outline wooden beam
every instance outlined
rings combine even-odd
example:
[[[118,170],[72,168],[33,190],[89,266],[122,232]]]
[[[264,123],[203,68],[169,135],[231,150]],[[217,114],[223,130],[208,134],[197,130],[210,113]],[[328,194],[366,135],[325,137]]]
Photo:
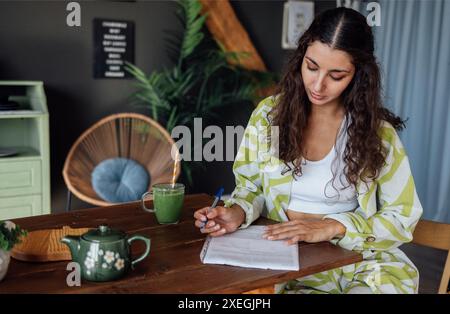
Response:
[[[268,71],[262,59],[250,39],[246,31],[236,16],[229,0],[200,0],[203,7],[202,12],[207,13],[206,24],[209,30],[217,41],[218,40],[224,47],[227,51],[236,52],[248,52],[250,55],[244,58],[239,59],[241,66],[249,70]],[[235,64],[236,62],[232,60],[228,60],[231,64]]]

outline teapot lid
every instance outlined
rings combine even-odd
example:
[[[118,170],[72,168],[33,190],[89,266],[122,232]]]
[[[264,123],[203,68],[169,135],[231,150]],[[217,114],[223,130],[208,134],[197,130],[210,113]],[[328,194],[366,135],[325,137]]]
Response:
[[[126,236],[126,234],[122,231],[114,229],[112,229],[108,226],[104,225],[100,225],[98,229],[93,229],[82,235],[82,239],[92,242],[114,242],[119,240],[123,240]]]

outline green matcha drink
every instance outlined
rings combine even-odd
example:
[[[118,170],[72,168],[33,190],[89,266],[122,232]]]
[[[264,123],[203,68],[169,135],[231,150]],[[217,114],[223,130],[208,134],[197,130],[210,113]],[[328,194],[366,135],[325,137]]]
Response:
[[[155,184],[152,189],[154,208],[153,210],[146,208],[144,203],[145,193],[142,199],[142,203],[144,210],[150,211],[155,213],[158,223],[162,224],[166,224],[177,223],[180,218],[183,204],[184,196],[184,184],[177,183],[172,186],[172,184]]]

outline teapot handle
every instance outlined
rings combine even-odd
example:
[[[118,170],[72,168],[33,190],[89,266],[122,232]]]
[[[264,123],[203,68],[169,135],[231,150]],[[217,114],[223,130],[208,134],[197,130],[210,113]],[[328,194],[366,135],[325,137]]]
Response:
[[[131,267],[134,268],[135,264],[141,261],[147,257],[150,251],[151,241],[151,240],[145,237],[139,235],[135,235],[135,236],[130,237],[127,241],[130,246],[131,246],[131,243],[136,240],[140,240],[145,242],[146,248],[145,252],[142,255],[131,262]]]

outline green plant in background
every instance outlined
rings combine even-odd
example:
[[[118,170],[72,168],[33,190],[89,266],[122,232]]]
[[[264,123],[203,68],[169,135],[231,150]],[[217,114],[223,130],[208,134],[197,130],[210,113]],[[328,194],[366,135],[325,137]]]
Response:
[[[20,241],[21,237],[26,235],[27,233],[25,230],[21,229],[21,227],[17,225],[10,221],[0,221],[0,250],[9,251],[13,248],[15,244],[20,243]]]
[[[137,91],[132,95],[133,104],[149,108],[151,117],[165,127],[170,133],[175,126],[184,125],[192,129],[194,117],[200,117],[210,123],[219,118],[217,110],[226,106],[231,106],[244,103],[253,104],[259,100],[257,93],[260,89],[272,85],[277,79],[275,74],[267,72],[249,71],[239,66],[239,60],[249,55],[242,52],[227,52],[220,43],[213,40],[204,27],[206,16],[200,14],[202,6],[198,0],[178,0],[177,16],[183,27],[183,33],[170,32],[167,39],[169,55],[174,63],[173,68],[154,71],[149,75],[136,66],[128,63],[125,68],[136,80]],[[183,162],[182,168],[190,186],[192,183],[192,168],[195,162]],[[238,65],[228,64],[230,59],[235,60]]]

